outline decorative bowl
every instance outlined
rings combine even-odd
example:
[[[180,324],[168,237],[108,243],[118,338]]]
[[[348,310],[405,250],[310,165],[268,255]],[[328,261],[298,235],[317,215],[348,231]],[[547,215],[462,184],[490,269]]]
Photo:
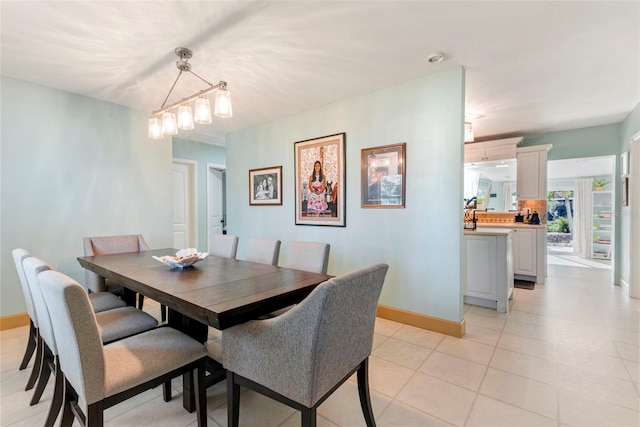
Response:
[[[160,262],[173,268],[183,269],[183,268],[192,266],[193,265],[201,260],[205,259],[208,255],[208,253],[203,253],[199,252],[194,248],[188,248],[177,251],[175,256],[160,256],[162,257],[152,256],[152,258]]]

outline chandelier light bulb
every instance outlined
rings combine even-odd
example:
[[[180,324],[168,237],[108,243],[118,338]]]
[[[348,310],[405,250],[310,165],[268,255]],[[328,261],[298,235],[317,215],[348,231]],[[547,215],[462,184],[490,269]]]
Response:
[[[177,128],[184,130],[190,130],[194,129],[194,120],[191,108],[188,104],[185,103],[178,108],[178,121]]]
[[[148,137],[151,139],[163,139],[162,126],[160,119],[155,116],[150,118],[149,119]]]
[[[162,114],[162,133],[169,135],[177,135],[178,131],[176,119],[176,115],[170,110],[167,111]]]
[[[232,117],[232,108],[230,94],[228,90],[224,89],[218,89],[215,96],[215,116],[222,118],[228,118]]]
[[[212,122],[210,103],[206,95],[197,98],[195,102],[195,116],[194,121],[199,124],[211,124]]]

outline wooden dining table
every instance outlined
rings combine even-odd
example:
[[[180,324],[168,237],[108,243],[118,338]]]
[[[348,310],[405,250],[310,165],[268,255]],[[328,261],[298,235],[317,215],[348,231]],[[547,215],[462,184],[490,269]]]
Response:
[[[131,292],[138,292],[168,307],[168,325],[189,335],[203,343],[207,340],[209,326],[222,330],[273,312],[301,301],[319,284],[333,277],[328,275],[233,259],[218,257],[210,255],[192,266],[181,269],[169,267],[152,257],[171,256],[178,250],[173,248],[137,252],[77,257],[81,266],[105,278],[121,284]],[[190,412],[194,411],[191,381],[185,376],[183,383],[183,406]]]

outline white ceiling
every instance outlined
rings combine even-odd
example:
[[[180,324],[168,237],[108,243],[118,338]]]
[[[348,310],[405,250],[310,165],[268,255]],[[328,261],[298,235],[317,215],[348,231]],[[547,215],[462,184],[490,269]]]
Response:
[[[270,1],[117,1],[111,2],[1,1],[1,72],[5,75],[150,112],[159,108],[176,76],[174,48],[182,45],[193,50],[192,70],[210,82],[228,81],[235,115],[179,136],[210,142],[222,141],[225,133],[314,108],[460,65],[466,69],[466,109],[483,117],[473,120],[476,139],[489,139],[621,122],[640,100],[640,1],[522,1],[500,2],[468,1]],[[182,76],[170,103],[204,88],[194,76]],[[440,50],[447,58],[441,64],[428,64],[427,55]]]

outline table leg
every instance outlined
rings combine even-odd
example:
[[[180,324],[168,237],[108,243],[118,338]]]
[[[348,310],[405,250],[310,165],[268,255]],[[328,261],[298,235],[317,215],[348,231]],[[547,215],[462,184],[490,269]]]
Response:
[[[169,308],[168,313],[168,325],[173,328],[182,332],[202,343],[206,342],[208,335],[208,325],[200,322]],[[183,374],[183,407],[190,413],[194,412],[196,408],[195,401],[193,372]]]
[[[137,293],[134,291],[125,287],[123,287],[123,291],[122,300],[126,302],[127,306],[131,306],[136,307],[136,297]]]

